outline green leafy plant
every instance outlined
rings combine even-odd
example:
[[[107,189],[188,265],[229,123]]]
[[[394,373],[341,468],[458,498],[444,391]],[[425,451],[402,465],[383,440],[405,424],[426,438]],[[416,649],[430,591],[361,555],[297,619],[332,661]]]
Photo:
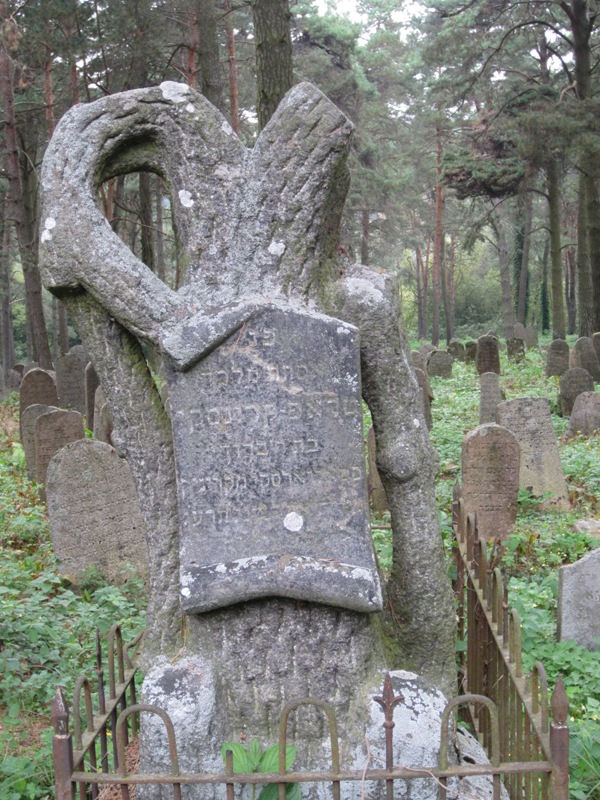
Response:
[[[227,742],[222,745],[221,754],[225,764],[227,751],[231,751],[233,756],[233,774],[272,773],[279,772],[279,745],[277,744],[264,750],[256,737],[246,746],[238,742]],[[267,784],[261,790],[257,800],[278,800],[278,784]],[[286,787],[286,800],[300,800],[301,796],[299,784],[290,782]],[[285,762],[286,770],[290,769],[295,759],[297,750],[294,746],[286,746]],[[252,800],[255,800],[256,784],[252,784]]]

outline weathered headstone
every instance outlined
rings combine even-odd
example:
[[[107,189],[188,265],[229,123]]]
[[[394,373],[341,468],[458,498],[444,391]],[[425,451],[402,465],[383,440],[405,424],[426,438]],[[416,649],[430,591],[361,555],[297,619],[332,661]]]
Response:
[[[448,352],[443,350],[435,350],[430,353],[427,359],[427,371],[430,376],[445,378],[452,378],[452,369],[454,360],[452,355]]]
[[[85,409],[86,425],[89,430],[94,430],[94,415],[95,409],[96,391],[100,385],[98,376],[91,361],[85,366]]]
[[[114,581],[122,578],[124,568],[131,565],[139,575],[146,576],[148,571],[148,557],[144,526],[140,515],[139,504],[130,468],[126,460],[119,457],[111,445],[87,439],[80,439],[64,446],[51,458],[46,475],[46,494],[51,534],[55,552],[60,561],[60,572],[76,579],[93,565],[109,580]]]
[[[6,371],[5,380],[5,384],[7,389],[11,391],[15,391],[19,389],[22,378],[22,374],[14,369],[10,369]]]
[[[497,407],[504,399],[499,383],[499,376],[493,372],[483,373],[480,377],[480,405],[479,424],[481,425],[495,422],[496,418],[496,411]]]
[[[498,344],[498,340],[495,336],[488,335],[479,337],[477,343],[476,362],[476,369],[480,375],[486,372],[494,372],[500,375],[500,361]]]
[[[568,436],[573,436],[579,433],[585,436],[590,436],[600,429],[600,394],[591,390],[579,394],[575,400],[571,414],[568,431]]]
[[[534,497],[543,498],[544,507],[563,509],[569,509],[568,491],[560,460],[557,442],[555,438],[549,404],[547,398],[518,398],[501,403],[497,408],[497,423],[504,426],[514,433],[520,447],[520,488],[529,491]]]
[[[473,363],[476,361],[477,349],[477,342],[473,341],[467,341],[465,344],[465,363]]]
[[[426,371],[426,358],[420,350],[415,350],[410,352],[411,365],[416,368]]]
[[[513,333],[513,338],[518,339],[525,340],[525,331],[526,331],[525,327],[522,323],[518,322],[514,324]]]
[[[571,368],[566,371],[559,380],[559,403],[562,416],[570,416],[574,404],[577,397],[584,392],[589,392],[594,390],[594,382],[592,377],[587,370],[580,368]]]
[[[380,514],[388,510],[388,506],[386,494],[377,468],[376,457],[376,446],[374,430],[371,425],[368,432],[367,442],[368,450],[368,484],[371,506],[374,512]]]
[[[33,404],[26,408],[21,416],[21,441],[25,456],[28,475],[30,479],[34,479],[36,474],[35,463],[35,422],[40,415],[59,410],[56,406],[51,406],[43,404]]]
[[[600,362],[600,332],[596,332],[591,336],[592,340],[597,357]]]
[[[462,494],[467,512],[477,512],[478,528],[480,536],[487,539],[492,537],[502,540],[512,531],[516,520],[519,477],[520,447],[514,434],[506,428],[492,423],[481,425],[469,432],[463,440],[462,451]]]
[[[600,364],[591,338],[587,337],[580,337],[575,343],[570,353],[570,366],[573,368],[579,368],[586,369],[590,374],[596,383],[600,381]]]
[[[72,346],[69,350],[69,354],[77,356],[82,363],[84,367],[89,363],[89,358],[86,353],[84,346],[81,344],[77,344]]]
[[[114,426],[108,403],[106,402],[101,404],[95,403],[93,437],[97,440],[112,445],[112,436]]]
[[[508,339],[506,343],[507,351],[507,356],[511,361],[520,362],[524,360],[525,354],[525,343],[523,339],[515,337],[514,338]]]
[[[420,351],[423,355],[426,361],[430,353],[438,349],[435,345],[429,343],[423,344],[420,349]]]
[[[429,431],[433,426],[433,421],[431,407],[434,397],[432,392],[428,373],[416,367],[414,371],[421,391],[424,418]]]
[[[56,452],[69,443],[85,437],[82,415],[78,411],[58,410],[43,414],[36,418],[34,425],[35,451],[35,479],[40,485],[45,485],[47,468],[52,458]],[[42,489],[41,494],[45,499],[45,493]]]
[[[25,367],[22,363],[17,363],[13,365],[12,369],[17,372],[18,372],[21,377],[23,376]]]
[[[538,333],[536,328],[532,326],[526,326],[524,333],[525,344],[528,349],[534,349],[538,347]]]
[[[463,343],[457,340],[453,339],[449,343],[447,348],[448,352],[452,355],[454,359],[464,362],[465,360],[465,347]]]
[[[24,377],[26,374],[34,369],[39,368],[39,364],[35,361],[32,361],[27,363],[24,367],[24,368],[22,373]]]
[[[546,376],[562,376],[569,368],[570,349],[568,343],[562,339],[557,339],[552,341],[548,349],[546,368]]]
[[[591,650],[600,650],[600,549],[596,549],[573,564],[559,568],[558,583],[558,608],[557,617],[559,641],[572,640]]]
[[[85,411],[85,367],[81,359],[76,354],[70,353],[58,358],[56,364],[56,381],[59,400],[61,407],[78,411],[83,414]]]
[[[24,411],[29,405],[38,404],[53,406],[59,406],[58,396],[55,382],[52,376],[46,371],[38,368],[35,368],[25,373],[20,386],[20,417],[22,417]]]

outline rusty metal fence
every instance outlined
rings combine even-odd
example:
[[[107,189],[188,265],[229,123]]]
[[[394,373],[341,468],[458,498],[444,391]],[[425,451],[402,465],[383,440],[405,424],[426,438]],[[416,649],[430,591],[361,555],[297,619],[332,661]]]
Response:
[[[456,566],[455,595],[457,600],[459,640],[467,643],[460,659],[464,691],[483,695],[492,700],[497,709],[500,728],[499,757],[502,761],[547,761],[553,764],[554,770],[551,782],[549,773],[514,773],[505,776],[505,785],[511,800],[542,800],[568,797],[568,759],[569,755],[568,702],[563,682],[560,676],[551,699],[552,721],[550,717],[548,684],[544,666],[538,661],[529,676],[522,674],[521,623],[517,610],[509,608],[507,587],[500,569],[489,566],[486,543],[479,538],[476,515],[467,511],[457,482],[454,489],[452,521],[455,538],[455,562]],[[487,752],[494,746],[494,735],[487,716],[482,714],[479,707],[466,706],[466,712]]]

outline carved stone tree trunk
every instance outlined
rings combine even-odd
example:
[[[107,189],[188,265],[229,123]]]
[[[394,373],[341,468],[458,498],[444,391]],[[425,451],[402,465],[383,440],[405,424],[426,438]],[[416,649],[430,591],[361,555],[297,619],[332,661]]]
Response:
[[[44,205],[42,243],[45,282],[68,306],[105,389],[115,424],[113,442],[131,463],[148,532],[151,585],[144,699],[166,708],[176,719],[182,769],[219,771],[220,745],[243,736],[269,744],[277,740],[279,715],[285,702],[312,695],[335,704],[346,765],[363,765],[365,729],[376,753],[384,740],[369,727],[378,716],[370,696],[380,688],[385,663],[381,633],[383,599],[371,543],[362,445],[361,386],[373,413],[380,463],[392,511],[395,556],[388,601],[401,630],[389,629],[398,643],[394,665],[415,668],[443,689],[453,691],[453,606],[444,567],[433,493],[434,458],[427,437],[419,395],[399,329],[397,291],[392,280],[361,267],[355,271],[335,262],[338,227],[348,184],[345,162],[353,128],[347,119],[314,87],[302,83],[287,94],[251,151],[246,149],[213,106],[183,84],[164,83],[159,87],[111,96],[65,115],[49,147],[43,169]],[[108,228],[96,201],[98,184],[122,172],[155,171],[170,184],[184,273],[181,291],[171,291],[134,256]],[[289,733],[305,742],[301,760],[316,766],[328,764],[328,744],[322,720],[310,712],[298,712]],[[165,409],[146,365],[138,339],[161,349],[169,396]],[[152,722],[145,724],[142,743],[143,763],[163,766],[163,740]],[[198,796],[211,797],[213,789],[198,788]]]

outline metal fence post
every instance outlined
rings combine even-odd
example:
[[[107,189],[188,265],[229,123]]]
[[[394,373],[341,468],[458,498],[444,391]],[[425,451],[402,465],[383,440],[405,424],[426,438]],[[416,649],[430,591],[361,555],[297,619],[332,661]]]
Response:
[[[56,692],[51,715],[51,720],[54,731],[53,742],[53,758],[55,782],[56,800],[73,800],[74,794],[71,778],[73,770],[73,750],[72,737],[69,731],[69,713],[64,688],[59,686]]]

